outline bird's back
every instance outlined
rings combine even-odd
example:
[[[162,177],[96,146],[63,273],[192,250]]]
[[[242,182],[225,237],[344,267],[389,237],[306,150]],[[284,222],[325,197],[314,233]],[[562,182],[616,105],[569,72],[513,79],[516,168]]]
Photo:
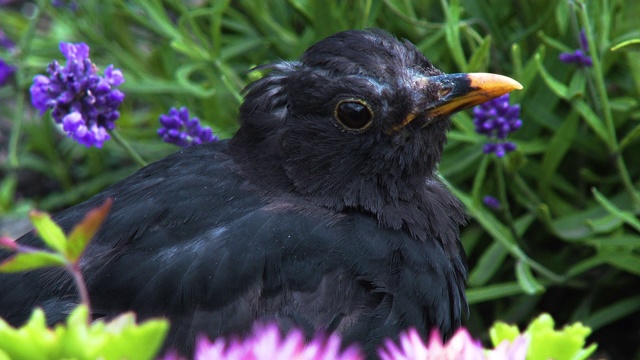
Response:
[[[394,336],[411,325],[423,332],[437,326],[446,333],[458,326],[465,303],[463,286],[465,271],[461,258],[450,259],[437,241],[416,241],[405,231],[382,228],[375,217],[354,209],[335,213],[294,195],[271,197],[263,194],[244,179],[223,142],[189,148],[145,168],[84,203],[57,214],[54,218],[67,230],[80,220],[85,213],[111,197],[114,201],[109,217],[83,257],[82,268],[87,283],[95,317],[110,317],[132,309],[142,318],[165,316],[173,323],[166,346],[189,351],[197,334],[205,333],[212,337],[249,331],[256,320],[277,322],[282,328],[299,327],[311,334],[317,331],[339,331],[347,342],[359,341],[371,352],[383,338]],[[61,322],[78,301],[72,279],[58,268],[13,275],[0,275],[0,315],[14,325],[24,322],[34,306],[44,307],[50,322]],[[34,235],[22,237],[21,243],[40,244]]]

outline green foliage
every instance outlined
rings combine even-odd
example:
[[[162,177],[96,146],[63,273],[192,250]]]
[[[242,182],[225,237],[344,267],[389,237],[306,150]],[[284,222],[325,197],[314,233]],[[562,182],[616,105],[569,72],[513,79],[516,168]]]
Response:
[[[280,59],[295,59],[312,43],[334,32],[350,28],[380,27],[412,41],[444,72],[488,71],[509,75],[524,85],[524,90],[512,93],[512,102],[521,103],[523,127],[511,137],[519,149],[502,160],[481,153],[485,138],[475,132],[470,113],[456,114],[440,168],[441,176],[469,210],[470,222],[461,233],[469,257],[470,275],[467,294],[471,305],[468,326],[479,334],[497,319],[524,324],[544,310],[561,323],[579,321],[591,327],[602,351],[619,359],[640,356],[640,349],[626,328],[640,323],[640,230],[638,226],[640,163],[636,158],[640,150],[640,58],[637,19],[640,2],[619,0],[550,0],[528,1],[450,0],[368,0],[358,1],[318,0],[216,1],[140,0],[78,1],[78,9],[54,8],[42,0],[32,14],[17,4],[0,8],[0,28],[18,44],[18,51],[0,50],[0,56],[18,67],[13,83],[0,89],[0,129],[11,127],[9,142],[0,137],[2,163],[0,170],[0,214],[23,216],[27,207],[35,206],[48,211],[76,204],[133,172],[138,167],[114,141],[107,142],[102,150],[83,148],[60,134],[47,113],[42,119],[29,105],[28,88],[35,74],[44,73],[48,61],[62,58],[57,49],[59,41],[85,42],[91,46],[91,59],[103,69],[110,64],[122,69],[126,80],[121,89],[127,94],[117,129],[146,161],[154,161],[176,150],[156,137],[157,117],[171,106],[187,106],[223,139],[235,133],[242,88],[258,75],[247,72],[251,67]],[[558,61],[559,53],[579,48],[578,30],[585,29],[593,68],[580,68]],[[499,198],[503,205],[497,212],[481,204],[485,194]]]
[[[149,320],[140,324],[136,324],[134,315],[130,313],[123,314],[108,322],[97,320],[90,324],[88,317],[88,309],[84,306],[78,306],[69,316],[65,325],[60,324],[51,329],[47,328],[44,313],[41,309],[35,309],[28,322],[19,328],[13,328],[0,318],[0,359],[23,360],[71,359],[82,360],[104,359],[109,360],[132,359],[151,359],[156,356],[169,328],[167,320]]]
[[[591,329],[579,323],[565,326],[562,330],[554,330],[555,323],[552,317],[547,314],[542,314],[532,321],[523,334],[529,339],[529,346],[526,358],[528,360],[546,360],[550,359],[559,360],[585,360],[596,351],[597,345],[593,344],[584,349],[587,336],[591,333]],[[489,331],[493,345],[497,346],[504,341],[512,342],[520,333],[517,326],[512,326],[502,322],[496,322]]]
[[[0,263],[0,273],[20,272],[50,266],[61,266],[71,268],[75,267],[89,242],[93,237],[106,217],[113,201],[109,198],[103,205],[90,211],[79,224],[74,227],[68,238],[63,231],[51,218],[49,214],[37,211],[32,211],[30,216],[32,224],[45,244],[51,248],[53,252],[26,247],[15,243],[8,242],[3,238],[0,246],[12,251],[18,251],[16,255]]]

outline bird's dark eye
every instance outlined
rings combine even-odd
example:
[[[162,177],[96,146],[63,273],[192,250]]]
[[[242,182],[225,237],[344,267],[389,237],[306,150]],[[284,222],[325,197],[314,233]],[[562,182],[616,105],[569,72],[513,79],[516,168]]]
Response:
[[[373,111],[364,101],[358,100],[343,100],[338,103],[335,110],[334,115],[340,124],[348,130],[362,131],[372,124]]]

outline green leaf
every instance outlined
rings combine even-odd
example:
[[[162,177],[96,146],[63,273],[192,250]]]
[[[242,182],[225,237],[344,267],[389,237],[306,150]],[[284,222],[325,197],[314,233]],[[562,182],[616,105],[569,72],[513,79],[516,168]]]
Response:
[[[90,324],[88,309],[84,306],[78,306],[71,313],[67,319],[66,324],[58,324],[53,331],[47,328],[44,312],[40,309],[36,309],[27,323],[19,328],[13,328],[0,318],[0,358],[5,353],[11,360],[90,359],[119,360],[123,359],[150,360],[157,356],[169,328],[168,321],[155,319],[139,324],[135,324],[135,317],[131,312],[120,316],[108,323],[98,320]]]
[[[493,242],[484,252],[470,274],[468,282],[470,286],[481,286],[487,283],[501,267],[506,256],[507,252],[503,245],[497,242]]]
[[[621,151],[640,137],[640,123],[638,123],[634,128],[627,133],[621,141],[620,144],[620,151]]]
[[[488,68],[490,59],[490,48],[491,50],[492,39],[490,35],[487,35],[483,40],[478,49],[472,54],[468,67],[467,72],[486,72]]]
[[[544,195],[548,192],[552,177],[556,174],[556,171],[572,144],[572,140],[576,133],[579,121],[574,112],[573,115],[569,116],[559,127],[550,141],[543,157],[542,166],[542,170],[539,179],[539,192]]]
[[[195,77],[194,74],[198,74],[198,77],[207,77],[207,73],[210,65],[206,63],[189,63],[182,66],[176,71],[176,79],[182,88],[189,89],[192,95],[202,98],[209,98],[216,93],[216,88],[208,85],[202,85],[191,80],[191,77]]]
[[[546,360],[550,359],[559,360],[580,360],[585,359],[594,352],[597,346],[593,345],[586,349],[583,349],[587,336],[591,333],[591,329],[579,323],[575,323],[571,325],[567,325],[561,330],[554,330],[554,319],[549,314],[543,314],[531,322],[525,333],[530,338],[529,348],[527,354],[527,360]]]
[[[632,39],[623,41],[611,47],[610,51],[616,51],[624,48],[629,46],[636,45],[640,45],[640,39],[636,38],[638,39]]]
[[[520,334],[518,327],[514,325],[510,325],[504,322],[498,321],[493,324],[489,331],[490,336],[493,346],[497,346],[504,341],[513,342]]]
[[[130,359],[151,360],[158,354],[169,328],[169,323],[165,320],[150,320],[138,325],[134,323],[135,318],[133,314],[124,314],[113,320],[104,328],[104,332],[110,334],[109,341],[103,343],[102,347],[98,349],[99,358],[110,360]]]
[[[634,228],[635,230],[640,232],[640,220],[631,212],[620,209],[599,192],[598,192],[596,188],[592,188],[592,192],[597,202],[605,208],[608,212],[617,217],[626,223]]]
[[[581,100],[577,100],[573,102],[574,108],[579,112],[582,117],[592,129],[594,132],[603,142],[607,144],[611,141],[607,130],[603,120],[593,111],[585,101]]]
[[[75,262],[80,258],[90,240],[93,238],[106,218],[108,214],[113,201],[109,197],[102,205],[97,208],[90,210],[85,216],[82,221],[73,228],[69,237],[67,248],[67,256],[70,261]]]
[[[37,231],[38,234],[49,247],[59,253],[65,254],[66,248],[66,237],[63,231],[51,218],[49,214],[35,210],[30,213],[31,221]]]
[[[569,92],[568,87],[561,82],[557,80],[550,74],[547,71],[542,63],[541,56],[540,54],[536,54],[535,57],[538,70],[544,81],[551,90],[559,97],[566,100],[569,100]]]
[[[477,288],[468,288],[466,291],[467,300],[470,305],[516,295],[523,293],[522,287],[516,282],[508,282],[510,283],[494,284]]]
[[[602,247],[598,253],[598,257],[602,258],[606,262],[612,266],[628,272],[635,275],[640,276],[640,256],[636,255],[629,251],[625,249],[613,249],[610,247]]]
[[[8,259],[0,263],[0,273],[12,273],[42,268],[52,266],[64,266],[68,263],[63,256],[59,254],[56,254],[43,251],[36,251],[38,252],[23,253],[19,253]]]
[[[466,72],[468,67],[460,39],[460,15],[461,7],[458,0],[451,0],[448,4],[446,0],[441,0],[441,4],[446,18],[445,30],[446,40],[455,63],[459,68],[461,72]]]
[[[47,360],[55,357],[56,339],[55,333],[46,327],[46,321],[44,312],[40,309],[35,309],[27,323],[19,328],[14,328],[5,322],[0,317],[0,351],[8,356],[9,359],[16,360]]]
[[[11,360],[11,359],[8,354],[3,351],[0,348],[0,360]]]
[[[535,279],[528,264],[521,260],[516,263],[516,277],[518,281],[524,292],[530,295],[540,293],[544,291],[544,287]]]
[[[600,308],[585,320],[585,324],[586,324],[595,330],[599,329],[605,326],[635,313],[640,310],[640,295],[626,298],[607,306]]]

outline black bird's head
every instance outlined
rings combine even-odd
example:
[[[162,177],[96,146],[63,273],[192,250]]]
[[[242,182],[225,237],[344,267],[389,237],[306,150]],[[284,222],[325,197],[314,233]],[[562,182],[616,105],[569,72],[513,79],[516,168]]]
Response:
[[[232,151],[257,186],[265,189],[294,192],[313,200],[319,205],[338,210],[356,208],[373,213],[393,227],[400,227],[393,220],[385,221],[385,208],[401,206],[404,201],[416,201],[426,182],[431,181],[442,153],[450,123],[449,114],[486,101],[521,87],[516,81],[503,76],[488,74],[443,74],[409,41],[401,41],[381,30],[353,30],[339,33],[322,40],[309,48],[298,61],[285,61],[265,66],[271,73],[247,86],[245,100],[240,110],[241,127],[231,144]]]

